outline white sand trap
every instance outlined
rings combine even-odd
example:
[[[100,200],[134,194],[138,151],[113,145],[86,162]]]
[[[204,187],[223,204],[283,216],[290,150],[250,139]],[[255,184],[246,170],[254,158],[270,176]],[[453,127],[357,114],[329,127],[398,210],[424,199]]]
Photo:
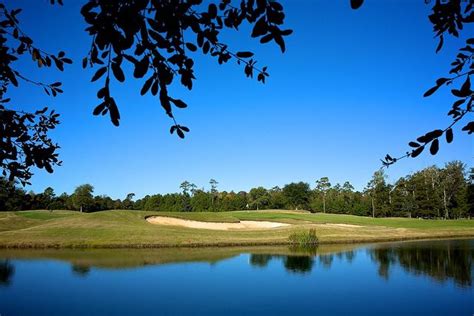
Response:
[[[153,216],[146,219],[149,223],[162,225],[177,226],[181,226],[189,228],[205,229],[216,230],[240,230],[265,229],[269,229],[287,226],[291,225],[289,224],[276,222],[262,221],[241,221],[237,223],[209,222],[196,221],[192,220],[187,220],[170,217],[160,216]]]
[[[355,228],[362,227],[364,226],[349,224],[330,224],[327,223],[323,225],[327,226],[336,227]]]

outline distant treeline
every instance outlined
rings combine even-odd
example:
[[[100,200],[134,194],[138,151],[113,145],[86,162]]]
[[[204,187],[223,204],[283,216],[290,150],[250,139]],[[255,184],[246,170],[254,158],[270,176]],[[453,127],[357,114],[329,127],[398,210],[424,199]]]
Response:
[[[90,212],[114,209],[124,209],[154,211],[174,211],[191,212],[276,209],[296,209],[317,212],[337,213],[379,217],[395,216],[402,217],[443,218],[465,218],[474,216],[474,168],[467,170],[466,165],[458,161],[453,161],[440,168],[432,166],[401,178],[393,184],[389,184],[384,169],[376,171],[362,192],[357,190],[348,182],[332,185],[329,178],[324,177],[316,181],[313,188],[306,182],[289,183],[281,188],[277,186],[270,189],[261,187],[253,188],[248,192],[218,191],[218,181],[211,179],[209,189],[199,189],[196,185],[184,180],[180,187],[180,193],[148,195],[140,199],[134,200],[135,194],[130,192],[124,199],[113,199],[105,195],[93,196],[93,186],[89,184],[78,186],[73,194],[62,193],[58,197],[52,188],[48,188],[42,193],[27,192],[5,179],[0,179],[0,210],[9,211],[43,209],[56,210],[63,209]]]

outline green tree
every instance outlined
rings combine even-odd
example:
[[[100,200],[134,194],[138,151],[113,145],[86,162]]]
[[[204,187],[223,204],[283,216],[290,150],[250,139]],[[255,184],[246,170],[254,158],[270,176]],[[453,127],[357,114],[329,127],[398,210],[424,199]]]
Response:
[[[287,203],[287,202],[281,188],[279,186],[275,186],[269,190],[270,200],[270,208],[275,209],[283,209]]]
[[[258,210],[260,209],[264,209],[268,207],[270,203],[270,196],[267,191],[264,187],[258,187],[256,188],[252,188],[249,192],[249,198],[250,206]]]
[[[387,176],[385,173],[384,169],[380,169],[374,173],[366,188],[366,191],[370,197],[371,201],[372,217],[376,217],[376,206],[377,208],[378,216],[386,214],[386,206],[389,202],[388,195],[389,189],[386,183]]]
[[[212,206],[211,202],[212,198],[211,194],[201,189],[197,189],[199,190],[196,190],[191,199],[191,203],[192,209],[195,212],[201,212],[208,211],[212,210]]]
[[[214,179],[210,179],[209,183],[211,187],[210,191],[211,203],[211,208],[214,212],[216,209],[216,201],[218,197],[218,192],[217,188],[218,182]]]
[[[158,194],[154,195],[148,197],[144,203],[144,210],[147,211],[160,211],[161,209],[161,205],[162,195]]]
[[[345,211],[345,213],[352,213],[353,202],[354,188],[350,182],[346,181],[343,185],[341,191],[341,192],[343,196],[343,207]]]
[[[182,210],[186,212],[188,212],[192,210],[191,203],[191,195],[195,190],[195,185],[187,181],[185,181],[181,183],[180,187],[182,190]]]
[[[304,182],[299,182],[297,183],[291,183],[284,186],[282,192],[289,206],[293,209],[297,210],[298,208],[303,209],[309,209],[309,203],[311,192],[309,184]]]
[[[135,193],[128,193],[125,199],[123,200],[122,205],[124,209],[133,209],[134,205],[133,198],[135,197]]]
[[[472,218],[473,216],[474,218],[474,168],[471,168],[470,170],[468,184],[468,190],[467,188],[468,194],[467,200],[468,204],[468,216]]]
[[[331,184],[328,177],[323,177],[316,181],[316,191],[321,193],[323,202],[323,211],[325,214],[326,210],[326,197],[327,193],[331,187]]]
[[[81,211],[79,212],[83,212],[83,210],[89,210],[93,207],[94,201],[92,193],[93,193],[94,189],[92,185],[88,184],[84,184],[79,186],[75,189],[73,196],[72,194],[72,201],[75,209]]]
[[[446,164],[444,169],[441,172],[441,186],[443,191],[443,195],[444,215],[445,219],[451,218],[453,214],[450,214],[450,210],[458,208],[458,213],[463,213],[467,211],[467,195],[465,191],[467,188],[465,178],[465,171],[466,167],[465,164],[459,161],[454,161]]]

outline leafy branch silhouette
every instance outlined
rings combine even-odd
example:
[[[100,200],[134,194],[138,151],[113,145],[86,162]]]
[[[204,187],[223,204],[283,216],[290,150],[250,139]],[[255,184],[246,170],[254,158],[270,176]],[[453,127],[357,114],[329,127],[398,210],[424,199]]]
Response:
[[[225,28],[237,29],[245,21],[254,25],[251,36],[260,38],[261,44],[273,41],[279,45],[282,52],[286,51],[283,37],[292,34],[291,30],[281,30],[279,26],[284,23],[283,7],[278,2],[263,0],[256,1],[252,0],[242,1],[239,9],[233,6],[230,0],[222,0],[218,6],[212,2],[206,9],[199,10],[202,1],[113,1],[91,0],[81,8],[81,12],[88,26],[86,30],[92,37],[91,50],[83,60],[83,66],[99,67],[92,78],[93,82],[106,75],[103,86],[96,95],[103,101],[92,111],[94,115],[109,115],[113,124],[118,126],[120,122],[120,115],[118,107],[110,92],[110,68],[117,82],[125,82],[125,76],[121,66],[125,60],[134,66],[133,77],[137,79],[147,78],[140,91],[141,96],[151,92],[152,96],[157,96],[164,111],[174,121],[169,133],[175,133],[182,139],[189,128],[177,123],[173,107],[186,109],[187,105],[183,100],[169,96],[168,88],[177,76],[183,86],[191,90],[195,79],[194,70],[194,61],[189,54],[199,51],[217,58],[219,64],[226,63],[233,58],[240,64],[245,64],[244,72],[247,77],[253,77],[254,72],[258,73],[257,80],[263,83],[268,76],[267,67],[257,68],[253,53],[248,51],[232,52],[227,45],[219,40],[219,32]],[[185,36],[189,38],[195,38],[195,41],[185,40]]]
[[[51,54],[34,45],[33,40],[20,28],[17,16],[22,10],[18,9],[9,11],[4,4],[0,3],[0,136],[0,165],[3,177],[7,177],[11,181],[17,179],[24,185],[29,183],[28,180],[32,177],[31,167],[43,168],[49,172],[53,172],[53,167],[61,164],[57,152],[59,146],[52,141],[48,135],[49,131],[55,128],[59,123],[58,114],[53,111],[48,111],[47,107],[31,113],[12,109],[11,98],[3,98],[9,86],[19,87],[19,79],[42,88],[45,93],[54,97],[63,92],[61,88],[61,82],[45,83],[30,79],[13,68],[11,64],[24,55],[29,55],[33,62],[39,67],[50,67],[54,66],[62,72],[65,64],[73,63],[62,50],[57,54]]]
[[[452,105],[447,115],[452,118],[452,122],[444,129],[436,129],[425,134],[412,141],[408,144],[411,149],[401,156],[395,158],[388,154],[382,160],[383,167],[387,167],[404,158],[410,157],[414,158],[418,156],[428,147],[431,154],[436,155],[439,150],[441,137],[444,135],[447,143],[451,143],[454,138],[453,127],[460,122],[466,117],[474,112],[473,103],[474,94],[471,88],[471,83],[470,76],[474,74],[474,38],[468,38],[464,47],[460,48],[455,60],[451,64],[452,67],[449,72],[450,77],[444,77],[437,79],[435,85],[424,93],[424,97],[428,97],[432,95],[440,88],[444,86],[447,87],[464,80],[460,87],[451,89],[451,94],[458,99]],[[440,39],[435,52],[439,52],[442,48],[444,43],[444,36],[447,34],[455,37],[459,37],[460,31],[464,28],[464,24],[474,22],[474,1],[463,1],[459,0],[441,1],[437,0],[432,8],[432,14],[428,17],[433,26],[434,35]],[[474,121],[469,121],[461,130],[470,134],[474,133]]]

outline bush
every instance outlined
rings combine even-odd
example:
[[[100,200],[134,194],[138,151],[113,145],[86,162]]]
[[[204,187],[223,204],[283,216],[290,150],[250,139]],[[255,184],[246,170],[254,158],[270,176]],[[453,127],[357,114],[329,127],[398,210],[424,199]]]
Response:
[[[308,230],[310,231],[306,231],[296,232],[292,233],[288,238],[289,243],[293,245],[304,246],[306,246],[315,245],[319,243],[315,228],[312,228]]]

